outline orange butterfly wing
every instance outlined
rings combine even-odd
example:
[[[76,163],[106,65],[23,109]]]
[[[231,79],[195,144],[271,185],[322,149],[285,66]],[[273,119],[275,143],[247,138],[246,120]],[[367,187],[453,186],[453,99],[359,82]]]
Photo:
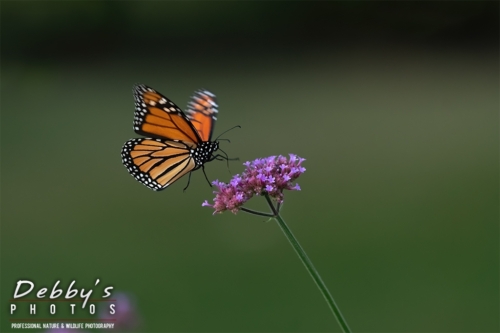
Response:
[[[122,149],[122,162],[131,174],[139,181],[148,187],[156,191],[164,189],[189,172],[197,167],[195,160],[190,153],[196,145],[184,142],[147,138],[136,138],[126,142]]]
[[[153,89],[145,85],[136,85],[134,88],[135,110],[133,127],[136,133],[143,135],[151,135],[158,138],[177,140],[181,140],[187,142],[198,143],[202,141],[197,130],[180,108],[167,98]]]
[[[206,90],[201,89],[195,92],[187,106],[186,114],[191,123],[197,131],[200,137],[204,141],[210,141],[218,111],[218,105],[214,94]]]

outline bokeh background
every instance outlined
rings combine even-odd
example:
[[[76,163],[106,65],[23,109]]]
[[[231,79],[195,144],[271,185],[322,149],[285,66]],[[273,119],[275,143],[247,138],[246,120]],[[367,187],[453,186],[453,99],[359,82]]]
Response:
[[[200,203],[214,197],[201,172],[194,172],[189,189],[183,193],[185,177],[163,192],[153,192],[133,179],[121,164],[120,152],[123,142],[137,135],[132,131],[133,110],[132,85],[137,82],[151,85],[184,108],[193,91],[203,87],[216,92],[220,106],[216,134],[237,124],[243,127],[225,134],[232,142],[221,142],[223,150],[241,161],[230,163],[231,174],[243,171],[241,163],[261,156],[294,153],[306,158],[307,171],[298,181],[303,191],[286,193],[283,215],[319,270],[354,332],[499,332],[499,173],[498,113],[499,101],[498,2],[98,2],[1,2],[1,332],[11,332],[8,310],[16,281],[29,278],[39,287],[50,287],[59,279],[64,288],[74,279],[78,288],[91,288],[96,278],[102,279],[95,296],[108,284],[134,297],[141,320],[136,332],[282,332],[341,331],[317,289],[276,224],[244,213],[215,215]],[[207,164],[207,177],[227,181],[232,177],[223,161]],[[263,209],[263,203],[256,198],[249,205]],[[27,310],[21,307],[17,317],[27,317]],[[91,317],[84,311],[77,311],[78,317]],[[42,303],[39,316],[47,316]],[[58,317],[68,312],[61,306]]]

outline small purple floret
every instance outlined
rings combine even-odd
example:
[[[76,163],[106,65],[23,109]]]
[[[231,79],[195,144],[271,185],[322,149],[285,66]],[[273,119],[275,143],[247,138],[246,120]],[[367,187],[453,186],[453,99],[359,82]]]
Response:
[[[289,159],[283,156],[272,156],[243,163],[246,168],[242,174],[235,175],[228,184],[216,180],[211,183],[218,188],[214,192],[215,196],[213,205],[205,200],[201,205],[214,208],[214,214],[228,210],[234,213],[238,212],[243,204],[255,195],[260,195],[267,194],[278,202],[283,203],[283,190],[300,190],[299,185],[291,183],[307,170],[300,164],[306,160],[291,153]]]

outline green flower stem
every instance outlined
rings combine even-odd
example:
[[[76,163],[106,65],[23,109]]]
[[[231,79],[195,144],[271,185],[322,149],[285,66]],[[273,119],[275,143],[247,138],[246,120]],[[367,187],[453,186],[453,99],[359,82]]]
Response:
[[[240,207],[241,210],[251,214],[253,214],[261,216],[270,217],[274,217],[274,215],[272,214],[267,213],[258,211],[244,207]]]
[[[274,218],[277,222],[304,265],[321,292],[338,322],[344,333],[350,333],[351,331],[346,321],[325,284],[309,258],[283,219],[277,211],[267,193],[265,196],[274,214]]]
[[[275,207],[271,199],[267,193],[265,193],[264,196],[273,213],[273,217],[279,215],[279,212]]]

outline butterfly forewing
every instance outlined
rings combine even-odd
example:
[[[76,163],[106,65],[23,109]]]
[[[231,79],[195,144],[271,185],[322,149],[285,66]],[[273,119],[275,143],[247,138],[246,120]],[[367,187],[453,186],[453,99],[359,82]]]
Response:
[[[145,135],[151,135],[160,138],[189,142],[198,143],[202,141],[193,125],[179,107],[166,97],[146,85],[136,85],[134,88],[135,108],[134,123],[134,129],[138,134]]]
[[[187,173],[196,168],[196,164],[191,155],[194,144],[187,142],[173,141],[148,138],[138,138],[127,141],[122,149],[122,162],[131,174],[139,181],[148,187],[154,190],[162,190]]]
[[[215,95],[209,91],[203,89],[195,92],[187,106],[186,113],[187,116],[203,141],[210,141],[216,119],[217,119],[218,107]]]

